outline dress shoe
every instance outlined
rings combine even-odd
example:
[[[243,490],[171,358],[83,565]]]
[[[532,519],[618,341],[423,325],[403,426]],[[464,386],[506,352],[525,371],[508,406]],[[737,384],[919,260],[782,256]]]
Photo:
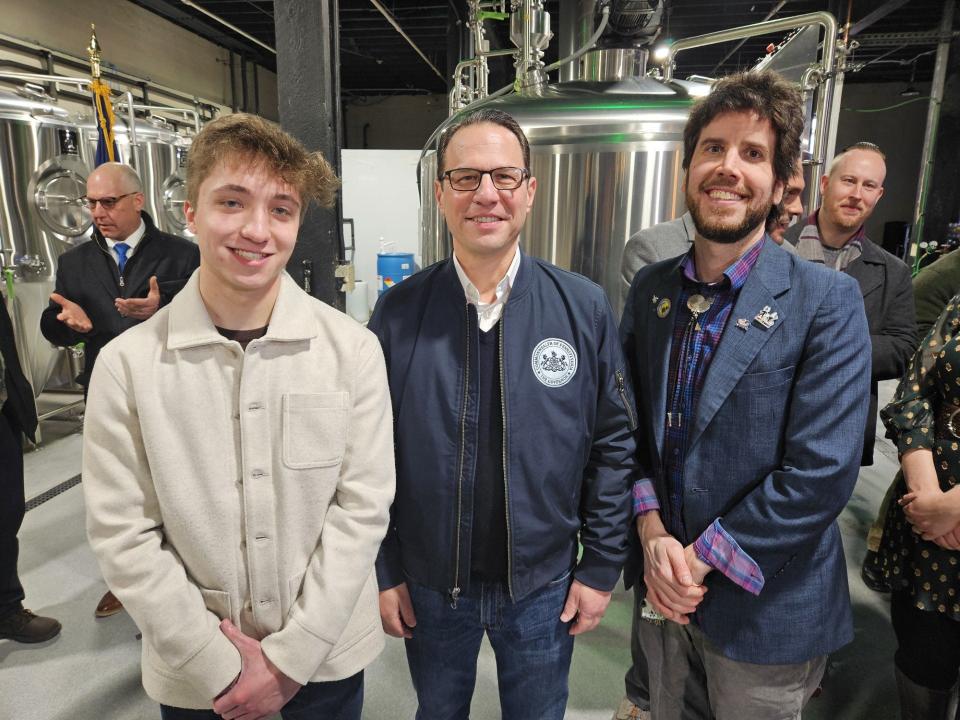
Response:
[[[109,617],[118,613],[123,609],[122,603],[117,599],[111,591],[107,591],[101,599],[96,608],[94,617],[101,618]]]
[[[8,639],[22,643],[40,643],[56,637],[61,632],[61,624],[53,618],[39,616],[27,609],[21,608],[0,619],[0,639]]]
[[[883,577],[879,568],[879,561],[877,552],[872,550],[867,550],[861,568],[861,577],[865,585],[872,590],[881,593],[891,593],[891,588],[887,579]]]
[[[651,720],[651,714],[649,710],[643,710],[632,702],[628,697],[623,697],[618,708],[614,715],[612,720]]]

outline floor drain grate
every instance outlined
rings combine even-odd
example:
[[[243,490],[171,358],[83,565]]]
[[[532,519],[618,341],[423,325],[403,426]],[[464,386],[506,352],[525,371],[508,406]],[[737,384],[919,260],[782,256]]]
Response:
[[[27,501],[25,505],[26,512],[37,507],[77,485],[81,482],[81,475],[78,474],[73,477],[61,483],[33,498]]]

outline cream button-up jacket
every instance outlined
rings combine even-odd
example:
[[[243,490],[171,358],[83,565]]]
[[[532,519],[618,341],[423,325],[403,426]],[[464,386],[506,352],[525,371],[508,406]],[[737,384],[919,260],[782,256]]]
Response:
[[[341,313],[305,294],[286,273],[265,337],[251,341],[246,349],[218,334],[201,300],[196,272],[169,306],[108,344],[98,358],[91,383],[84,430],[83,475],[89,538],[107,582],[143,632],[142,671],[146,692],[159,703],[186,708],[207,708],[240,671],[240,655],[217,626],[228,617],[246,634],[261,640],[264,653],[280,670],[299,683],[340,679],[358,672],[374,659],[384,645],[372,566],[386,528],[395,485],[392,417],[383,357],[375,336]]]

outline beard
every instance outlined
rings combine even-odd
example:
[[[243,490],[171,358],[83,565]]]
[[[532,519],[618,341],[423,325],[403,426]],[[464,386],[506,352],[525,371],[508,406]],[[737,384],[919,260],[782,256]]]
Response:
[[[864,223],[866,218],[864,213],[860,213],[855,216],[848,216],[840,212],[829,212],[829,221],[842,230],[851,232],[856,230]]]
[[[755,197],[748,205],[743,218],[740,222],[734,224],[724,215],[703,210],[697,201],[699,194],[692,194],[688,188],[686,195],[686,203],[691,215],[698,234],[708,240],[723,244],[734,244],[749,236],[759,225],[764,225],[770,212],[772,204],[772,193],[757,203]]]

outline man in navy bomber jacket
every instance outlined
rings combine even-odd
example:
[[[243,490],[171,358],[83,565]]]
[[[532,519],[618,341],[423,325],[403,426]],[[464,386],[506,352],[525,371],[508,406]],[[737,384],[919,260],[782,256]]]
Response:
[[[602,289],[584,278],[519,252],[519,235],[536,192],[526,136],[512,117],[501,111],[484,109],[467,115],[441,135],[435,192],[453,239],[454,256],[423,271],[384,293],[368,325],[381,339],[387,364],[396,425],[397,495],[377,566],[382,620],[387,633],[405,638],[409,665],[419,704],[417,718],[466,718],[474,687],[478,652],[485,631],[496,655],[503,718],[563,718],[574,636],[598,626],[626,557],[634,457],[634,401],[612,311]]]

